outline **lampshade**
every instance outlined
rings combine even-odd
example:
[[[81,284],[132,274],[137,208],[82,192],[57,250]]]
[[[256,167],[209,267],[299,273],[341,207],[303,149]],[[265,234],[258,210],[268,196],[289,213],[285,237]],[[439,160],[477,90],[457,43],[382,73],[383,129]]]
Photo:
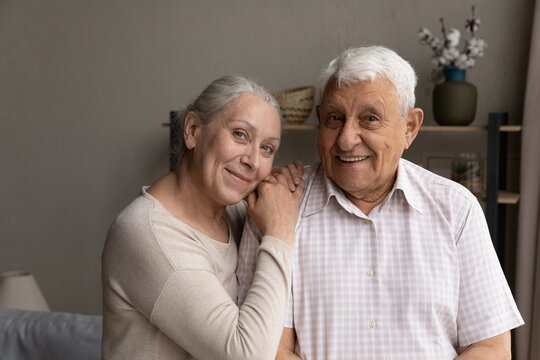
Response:
[[[50,311],[49,307],[38,286],[32,274],[28,272],[20,271],[10,271],[2,274],[0,281],[0,308],[5,308],[29,310],[40,311]]]

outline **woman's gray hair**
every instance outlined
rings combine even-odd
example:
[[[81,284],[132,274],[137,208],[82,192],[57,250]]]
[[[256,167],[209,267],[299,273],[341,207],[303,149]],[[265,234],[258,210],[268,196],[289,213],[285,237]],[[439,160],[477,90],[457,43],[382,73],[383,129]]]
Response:
[[[329,81],[335,81],[338,88],[343,84],[349,85],[355,82],[367,80],[372,81],[378,78],[386,78],[394,85],[400,104],[402,115],[406,115],[407,111],[413,108],[415,103],[415,89],[417,82],[417,77],[414,70],[410,64],[392,50],[381,46],[370,46],[366,47],[354,48],[346,50],[339,56],[331,61],[327,67],[322,71],[320,81],[320,92],[321,100],[325,89]]]
[[[203,125],[208,125],[214,120],[216,116],[224,111],[239,97],[244,94],[250,94],[257,95],[270,105],[276,109],[281,121],[283,121],[278,103],[268,90],[253,80],[240,76],[227,75],[211,82],[193,102],[178,112],[176,118],[178,122],[176,126],[178,134],[174,145],[179,159],[186,150],[183,137],[183,127],[185,118],[188,112],[194,112]]]

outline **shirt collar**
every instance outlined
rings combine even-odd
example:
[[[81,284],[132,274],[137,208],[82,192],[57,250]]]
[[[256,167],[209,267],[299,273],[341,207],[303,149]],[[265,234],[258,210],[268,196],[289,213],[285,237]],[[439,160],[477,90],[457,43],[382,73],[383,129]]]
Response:
[[[422,214],[423,210],[422,202],[420,201],[421,197],[419,193],[419,189],[413,185],[411,181],[410,174],[407,170],[411,163],[404,159],[400,159],[398,167],[397,178],[394,186],[387,198],[389,198],[394,194],[397,189],[401,190],[408,204],[415,210]]]
[[[321,211],[328,205],[330,198],[334,197],[341,206],[350,213],[354,213],[362,217],[366,217],[351,201],[347,199],[342,189],[325,175],[323,166],[319,163],[314,177],[311,185],[307,190],[307,194],[306,204],[302,215],[306,217]],[[415,210],[422,214],[423,209],[417,189],[411,183],[407,169],[407,160],[400,159],[396,181],[391,191],[383,202],[383,203],[394,196],[396,190],[400,190],[403,194],[407,203]]]

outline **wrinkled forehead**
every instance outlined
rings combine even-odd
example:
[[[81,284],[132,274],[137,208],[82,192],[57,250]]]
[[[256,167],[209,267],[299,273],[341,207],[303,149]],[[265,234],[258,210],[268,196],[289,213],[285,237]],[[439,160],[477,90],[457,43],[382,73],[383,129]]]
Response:
[[[372,79],[368,79],[349,81],[344,81],[338,82],[335,78],[331,78],[326,85],[320,97],[320,104],[328,104],[332,103],[335,95],[341,91],[339,90],[344,90],[347,88],[363,84],[368,85],[372,84],[372,85],[376,86],[386,92],[390,92],[395,99],[399,106],[399,95],[396,88],[392,82],[388,78],[379,75]],[[364,95],[358,92],[358,97],[363,96]]]

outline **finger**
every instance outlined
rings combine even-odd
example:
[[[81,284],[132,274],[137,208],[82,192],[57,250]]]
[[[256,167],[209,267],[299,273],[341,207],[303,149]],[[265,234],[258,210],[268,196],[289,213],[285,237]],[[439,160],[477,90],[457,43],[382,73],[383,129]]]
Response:
[[[271,184],[274,184],[278,182],[278,180],[274,175],[270,175],[263,181]]]
[[[296,164],[294,163],[289,163],[287,166],[288,169],[291,175],[293,181],[295,186],[296,185],[299,184],[301,177],[299,170]],[[291,190],[294,191],[294,190],[295,189]]]
[[[295,165],[297,169],[298,174],[301,178],[303,176],[304,172],[304,168],[303,163],[299,160],[297,160],[293,162]]]
[[[305,181],[302,178],[301,181],[296,187],[296,191],[295,189],[294,196],[296,197],[300,197],[302,196],[305,189],[306,185]]]
[[[246,197],[246,201],[249,209],[254,209],[255,204],[257,197],[255,191],[251,193]]]
[[[296,186],[296,182],[294,178],[293,171],[297,172],[294,165],[290,164],[277,168],[274,168],[271,173],[271,175],[275,176],[277,175],[281,175],[285,176],[287,182],[283,182],[283,185],[287,186],[292,193],[294,191]]]
[[[275,178],[277,183],[279,183],[289,189],[290,192],[294,192],[296,188],[296,186],[293,181],[290,175],[290,173],[286,174],[280,174],[275,174],[274,177]]]

